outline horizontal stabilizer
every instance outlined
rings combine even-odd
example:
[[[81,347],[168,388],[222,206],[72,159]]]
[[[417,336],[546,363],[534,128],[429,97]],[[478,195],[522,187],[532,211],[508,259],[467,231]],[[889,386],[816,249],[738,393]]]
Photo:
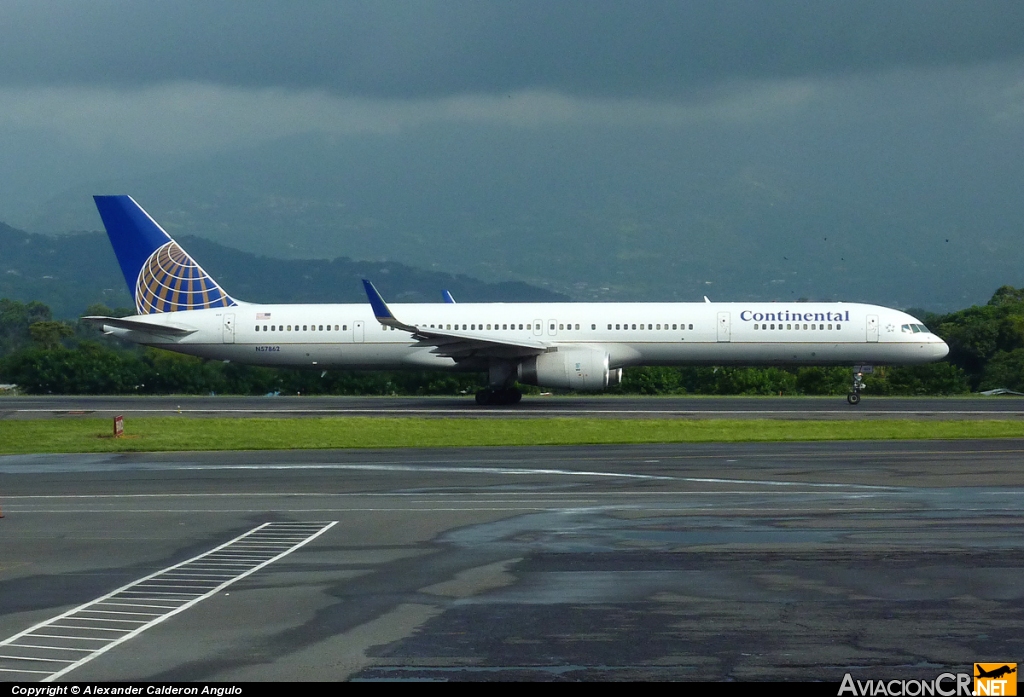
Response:
[[[177,323],[165,322],[157,322],[138,319],[118,318],[99,316],[88,316],[80,318],[85,322],[95,325],[148,333],[152,334],[179,337],[185,336],[195,333],[198,329]]]

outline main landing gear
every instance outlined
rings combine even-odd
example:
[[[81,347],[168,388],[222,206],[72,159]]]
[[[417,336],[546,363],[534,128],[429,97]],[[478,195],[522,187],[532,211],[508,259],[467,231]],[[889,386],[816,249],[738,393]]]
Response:
[[[489,388],[481,390],[476,393],[476,403],[480,405],[510,405],[519,403],[522,398],[522,393],[515,387],[504,389],[497,389]]]
[[[860,392],[864,389],[865,385],[863,381],[863,374],[859,366],[854,372],[851,392],[847,396],[847,400],[850,405],[857,405],[861,400]]]

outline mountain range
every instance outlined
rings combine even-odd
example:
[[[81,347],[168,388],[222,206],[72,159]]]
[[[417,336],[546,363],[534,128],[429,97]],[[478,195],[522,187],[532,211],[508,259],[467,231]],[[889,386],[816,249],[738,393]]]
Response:
[[[570,298],[558,293],[515,281],[489,283],[463,275],[425,270],[394,262],[355,261],[347,258],[323,259],[279,259],[241,251],[198,237],[185,235],[176,240],[236,299],[254,302],[313,302],[354,303],[367,302],[360,279],[371,278],[387,299],[396,302],[441,302],[441,289],[448,289],[460,302],[564,301]],[[58,235],[46,235],[23,232],[0,222],[0,297],[27,302],[35,299],[49,305],[57,318],[77,318],[90,304],[101,303],[112,308],[133,306],[127,287],[107,238],[103,232],[81,232]]]

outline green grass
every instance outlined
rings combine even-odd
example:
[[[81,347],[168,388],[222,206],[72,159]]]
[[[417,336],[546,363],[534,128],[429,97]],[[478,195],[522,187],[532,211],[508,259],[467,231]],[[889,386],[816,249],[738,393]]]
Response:
[[[1024,437],[1024,421],[987,420],[965,421],[862,420],[852,421],[712,420],[625,420],[562,418],[554,419],[445,419],[344,417],[289,419],[259,418],[243,419],[156,417],[126,419],[126,438],[111,438],[111,419],[0,421],[0,454],[35,453],[358,448],[490,446],[789,441],[992,438]]]

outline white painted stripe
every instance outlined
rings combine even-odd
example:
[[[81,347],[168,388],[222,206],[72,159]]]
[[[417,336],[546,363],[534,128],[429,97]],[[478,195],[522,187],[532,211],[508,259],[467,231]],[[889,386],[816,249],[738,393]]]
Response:
[[[126,633],[132,631],[128,629],[121,629],[97,627],[85,626],[51,624],[53,625],[47,625],[52,628],[67,629],[75,629],[95,631]]]
[[[94,641],[108,641],[109,639],[98,637],[90,637],[72,636],[58,635],[40,634],[35,633],[26,636],[33,638],[37,637],[42,638],[53,638],[73,640]]]
[[[169,603],[168,605],[156,606],[152,607],[164,607],[168,609],[172,609],[179,606],[183,601],[177,601],[172,599],[162,598],[157,598],[138,597],[130,599],[134,600],[144,600],[158,602],[162,602]]]
[[[18,656],[0,654],[0,659],[8,659],[21,661],[36,662],[70,663],[75,661],[68,659],[33,658],[30,658]]]
[[[310,534],[296,543],[281,543],[282,551],[276,555],[268,558],[253,559],[253,564],[240,573],[220,582],[205,592],[189,594],[166,592],[140,588],[155,583],[162,574],[175,570],[180,571],[188,565],[226,548],[230,545],[274,524],[265,523],[205,553],[152,574],[117,589],[97,599],[33,626],[1,642],[0,646],[10,646],[36,649],[88,653],[84,657],[47,676],[43,681],[49,682],[104,653],[144,631],[187,609],[234,583],[248,576],[314,540],[335,525],[336,521],[325,524],[305,525]],[[47,627],[66,626],[57,623],[68,618],[75,620],[139,625],[128,631],[113,630],[122,635],[108,641],[104,646],[94,649],[79,649],[17,643],[20,638],[39,635],[34,632]],[[94,609],[102,603],[117,603],[119,599],[136,599],[127,594],[142,593],[149,597],[137,598],[141,600],[163,600],[151,596],[185,596],[189,599],[174,607],[165,607],[168,611],[162,614],[128,612]],[[111,614],[141,615],[153,618],[146,620],[122,620],[105,616]],[[71,639],[98,640],[94,637],[75,637]],[[104,617],[89,617],[85,614],[100,614]],[[5,672],[25,672],[6,669]],[[94,629],[90,627],[81,627],[88,631]],[[27,657],[15,660],[33,660]],[[106,628],[97,627],[101,632]]]
[[[43,671],[24,669],[10,669],[0,668],[0,672],[16,673],[29,674],[46,674],[50,671]]]
[[[90,649],[83,649],[64,647],[58,647],[41,645],[37,645],[14,643],[6,644],[7,646],[23,648],[32,648],[50,650],[78,652],[83,652],[87,653],[91,651]]]
[[[74,617],[76,621],[88,621],[107,622],[123,624],[144,624],[147,620],[126,620],[102,617],[91,617],[83,616],[79,613],[76,613]]]

